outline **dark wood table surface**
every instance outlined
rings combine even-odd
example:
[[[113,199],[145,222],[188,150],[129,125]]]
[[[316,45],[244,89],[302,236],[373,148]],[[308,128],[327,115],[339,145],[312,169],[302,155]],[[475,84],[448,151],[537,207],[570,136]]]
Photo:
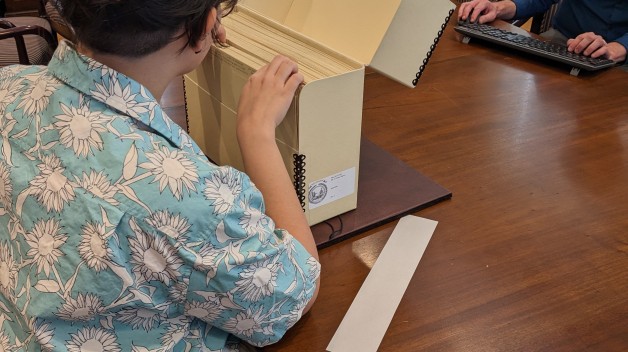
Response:
[[[374,72],[366,75],[363,127],[363,136],[453,192],[453,198],[414,214],[440,222],[380,346],[379,351],[628,351],[628,73],[619,67],[578,77],[570,76],[568,67],[551,64],[475,42],[461,44],[451,21],[416,89],[409,89]],[[396,221],[321,250],[322,276],[319,298],[311,311],[278,343],[265,351],[324,351],[395,226]],[[180,98],[175,94],[164,97],[166,108],[180,112]]]

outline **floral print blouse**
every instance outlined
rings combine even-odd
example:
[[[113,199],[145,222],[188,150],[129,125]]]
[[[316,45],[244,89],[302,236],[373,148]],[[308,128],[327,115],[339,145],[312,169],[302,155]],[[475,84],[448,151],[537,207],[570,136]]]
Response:
[[[314,292],[321,265],[286,231],[276,228],[273,220],[265,215],[262,195],[246,175],[230,167],[219,167],[209,162],[189,136],[168,118],[150,93],[139,83],[78,53],[71,44],[62,41],[49,66],[12,66],[0,69],[0,351],[226,351],[244,348],[243,340],[257,347],[276,342],[299,318]]]

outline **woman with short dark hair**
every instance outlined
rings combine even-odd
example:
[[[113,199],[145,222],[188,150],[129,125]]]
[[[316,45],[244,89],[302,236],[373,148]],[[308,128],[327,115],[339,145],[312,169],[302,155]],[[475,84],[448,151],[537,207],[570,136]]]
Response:
[[[227,14],[235,7],[236,0],[58,0],[60,11],[76,33],[76,45],[63,40],[48,66],[10,66],[0,70],[0,332],[0,350],[89,351],[163,351],[238,350],[275,343],[310,307],[316,298],[320,269],[315,243],[273,137],[303,79],[294,61],[279,56],[252,76],[239,99],[237,134],[247,173],[212,164],[183,130],[169,119],[158,103],[168,83],[197,67],[213,44],[225,43],[226,33],[220,23],[221,13]]]

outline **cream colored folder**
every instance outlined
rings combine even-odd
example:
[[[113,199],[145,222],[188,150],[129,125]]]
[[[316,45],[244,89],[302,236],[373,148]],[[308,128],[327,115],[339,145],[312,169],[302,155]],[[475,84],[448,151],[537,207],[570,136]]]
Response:
[[[276,139],[310,226],[355,208],[357,203],[360,140],[365,63],[408,86],[417,80],[453,8],[453,4],[446,0],[363,1],[243,0],[235,11],[223,19],[231,46],[224,48],[213,48],[200,67],[184,77],[189,134],[215,163],[230,165],[243,170],[242,160],[235,133],[237,104],[241,90],[250,75],[279,53],[294,58],[305,77],[305,84],[300,88],[286,117],[277,130]],[[420,37],[429,37],[421,46],[416,39]],[[423,34],[423,27],[435,29]],[[434,21],[434,17],[441,17],[440,21]]]
[[[441,35],[444,28],[455,8],[455,4],[448,0],[240,0],[242,5],[259,13],[330,48],[372,68],[409,87],[415,87]]]

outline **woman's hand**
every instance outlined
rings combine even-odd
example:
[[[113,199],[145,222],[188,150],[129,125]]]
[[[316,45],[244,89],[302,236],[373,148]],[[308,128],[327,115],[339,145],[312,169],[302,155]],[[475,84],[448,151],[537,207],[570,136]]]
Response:
[[[251,76],[243,89],[238,106],[238,138],[251,133],[261,133],[266,134],[271,133],[274,137],[274,131],[284,118],[293,100],[296,90],[305,78],[299,71],[296,63],[284,56],[277,56],[267,65],[263,67]]]

